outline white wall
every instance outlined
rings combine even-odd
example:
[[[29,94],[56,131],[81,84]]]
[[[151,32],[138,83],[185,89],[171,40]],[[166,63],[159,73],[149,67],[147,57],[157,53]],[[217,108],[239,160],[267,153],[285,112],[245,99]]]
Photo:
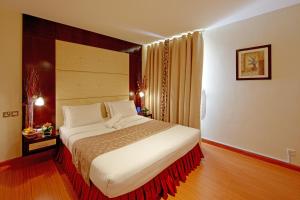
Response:
[[[22,42],[22,18],[21,14],[0,7],[0,81],[0,162],[9,159],[16,157],[21,156],[21,126],[22,122],[21,120],[22,88],[21,74],[22,72],[21,68]],[[19,117],[9,118],[3,118],[1,114],[5,111],[14,111],[19,110]]]
[[[215,141],[282,160],[286,160],[286,147],[296,149],[298,155],[294,158],[293,163],[300,165],[300,6],[294,6],[233,24],[207,31],[204,33],[205,51],[203,81],[203,87],[206,91],[207,97],[206,117],[202,122],[202,136],[207,139]],[[272,44],[272,80],[235,81],[235,53],[236,49],[249,47],[266,44]]]

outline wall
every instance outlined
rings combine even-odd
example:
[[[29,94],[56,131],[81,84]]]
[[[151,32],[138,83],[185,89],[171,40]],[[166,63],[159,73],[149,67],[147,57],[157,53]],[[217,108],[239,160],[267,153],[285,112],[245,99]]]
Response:
[[[293,160],[294,164],[300,165],[300,63],[299,59],[300,45],[300,6],[294,6],[233,24],[218,28],[206,31],[204,34],[205,49],[203,81],[203,87],[206,91],[207,96],[206,115],[202,123],[202,136],[207,139],[250,151],[270,157],[285,161],[287,159],[286,152],[286,148],[291,148],[297,150],[298,155]],[[235,53],[236,49],[261,45],[272,44],[272,80],[235,81]]]
[[[2,113],[5,111],[12,111],[16,110],[21,112],[22,96],[21,68],[22,34],[22,17],[20,13],[14,12],[1,7],[0,8],[0,45],[1,43],[0,52],[0,78],[1,82],[0,87],[0,154],[0,162],[4,160],[10,159],[21,155],[21,127],[22,121],[20,112],[18,117],[2,118]]]

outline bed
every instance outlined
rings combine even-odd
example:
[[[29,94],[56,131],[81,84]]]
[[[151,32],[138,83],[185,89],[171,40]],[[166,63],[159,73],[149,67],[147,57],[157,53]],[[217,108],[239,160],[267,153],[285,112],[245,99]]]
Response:
[[[74,166],[74,160],[75,154],[74,147],[79,141],[117,133],[115,132],[133,128],[139,126],[143,126],[154,122],[153,120],[139,115],[134,111],[128,115],[124,114],[132,111],[132,106],[128,109],[123,109],[123,114],[119,114],[120,108],[111,106],[109,109],[109,119],[103,119],[99,122],[77,126],[71,128],[64,125],[60,129],[60,135],[63,146],[57,159],[63,164],[64,168],[72,182],[75,190],[78,194],[80,199],[157,199],[161,197],[167,198],[167,194],[175,195],[176,191],[176,186],[179,185],[179,181],[184,181],[189,172],[197,166],[203,156],[199,144],[199,130],[179,125],[173,125],[154,134],[143,138],[123,146],[104,153],[93,158],[89,167],[88,177],[91,185],[81,177],[84,177],[79,168]]]

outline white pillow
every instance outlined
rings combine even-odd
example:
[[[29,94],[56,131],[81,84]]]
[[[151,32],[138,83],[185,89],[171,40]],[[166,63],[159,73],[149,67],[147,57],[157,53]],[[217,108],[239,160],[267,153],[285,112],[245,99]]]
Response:
[[[62,106],[64,118],[64,126],[68,128],[72,128],[80,126],[87,125],[95,123],[100,122],[103,120],[101,114],[100,102],[95,104],[86,105],[72,106]]]
[[[117,114],[115,115],[107,121],[105,122],[105,126],[108,128],[113,128],[114,125],[121,120],[122,116],[121,114]]]
[[[124,101],[125,100],[121,101],[107,102],[105,104],[107,112],[108,114],[109,112],[109,117],[113,117],[118,114],[119,114],[123,117],[134,116],[132,115],[137,115],[136,107],[135,106],[134,101]]]

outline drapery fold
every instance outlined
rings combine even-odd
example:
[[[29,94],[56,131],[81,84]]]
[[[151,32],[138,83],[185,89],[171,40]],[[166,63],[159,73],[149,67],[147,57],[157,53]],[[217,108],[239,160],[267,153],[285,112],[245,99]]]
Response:
[[[169,84],[168,79],[169,81],[169,40],[166,40],[164,43],[163,55],[162,60],[163,58],[162,65],[161,86],[160,106],[160,120],[165,121],[169,121],[169,107],[168,100],[169,92],[168,88]]]
[[[203,43],[202,34],[199,32],[193,32],[181,37],[154,44],[148,46],[147,51],[146,71],[145,72],[147,83],[147,87],[145,99],[145,106],[152,112],[154,119],[158,119],[169,122],[176,123],[196,128],[200,128],[200,112],[201,90],[203,59]]]

